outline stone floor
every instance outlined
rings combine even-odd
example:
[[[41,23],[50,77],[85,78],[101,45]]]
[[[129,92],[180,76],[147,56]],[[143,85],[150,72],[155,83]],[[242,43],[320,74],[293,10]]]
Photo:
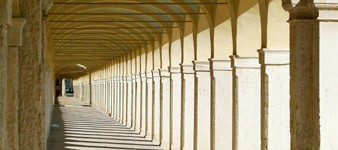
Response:
[[[116,150],[122,150],[120,149],[129,150],[157,150],[161,148],[132,130],[94,109],[74,98],[66,97],[59,97],[60,107],[54,107],[54,111],[50,134],[48,142],[48,150]]]

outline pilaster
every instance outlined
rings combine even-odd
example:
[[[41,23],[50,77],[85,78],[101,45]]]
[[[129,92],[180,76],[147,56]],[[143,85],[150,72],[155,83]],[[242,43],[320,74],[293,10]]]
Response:
[[[132,118],[133,114],[132,116],[133,110],[133,101],[132,97],[133,99],[132,92],[133,85],[132,81],[133,83],[132,75],[127,75],[129,76],[126,76],[127,85],[126,90],[127,90],[126,92],[127,96],[126,98],[127,108],[126,113],[127,111],[126,118],[126,123],[127,127],[131,128],[132,124]]]
[[[233,141],[235,145],[233,145],[234,148],[239,150],[256,149],[261,149],[261,129],[260,122],[261,118],[260,107],[260,69],[258,58],[254,57],[245,57],[231,56],[231,61],[233,72],[233,113],[234,118],[233,119],[234,127]]]
[[[262,49],[258,50],[259,54],[259,61],[261,65],[261,114],[262,119],[261,126],[261,133],[262,147],[266,147],[266,149],[272,149],[276,147],[283,149],[290,149],[290,122],[289,124],[290,117],[289,86],[290,88],[289,79],[290,81],[289,72],[289,67],[290,59],[289,50],[274,50]]]
[[[5,16],[1,16],[7,14],[5,13],[1,13],[0,20],[1,18],[0,25],[0,118],[1,122],[0,123],[0,149],[4,149],[6,148],[7,140],[6,125],[6,120],[5,122],[7,115],[6,116],[7,99],[7,73],[8,65],[7,67],[8,49],[8,39],[7,35],[8,31],[8,26],[6,22],[2,22],[6,20]],[[0,11],[9,11],[6,9],[2,10]],[[7,5],[3,5],[2,7],[3,7]]]
[[[195,116],[195,131],[196,129],[195,138],[195,148],[199,150],[210,149],[212,145],[211,140],[211,106],[212,106],[211,101],[211,84],[210,67],[210,63],[207,61],[193,61],[195,73],[195,111],[196,111]]]
[[[146,94],[146,107],[147,107],[146,111],[147,117],[146,116],[147,123],[146,130],[147,134],[146,134],[148,139],[152,140],[153,138],[153,115],[154,117],[153,110],[154,105],[153,92],[153,75],[151,71],[149,72],[147,72],[146,81],[146,89],[147,87]]]
[[[170,81],[171,106],[170,111],[171,121],[170,126],[171,130],[171,149],[181,149],[181,134],[182,130],[181,123],[181,118],[183,117],[181,113],[182,111],[181,105],[182,101],[181,96],[181,82],[182,84],[181,75],[181,71],[180,67],[169,67],[170,76],[171,82]]]
[[[160,137],[161,119],[161,107],[160,90],[161,85],[160,82],[160,75],[159,71],[155,70],[152,71],[153,81],[152,93],[153,97],[153,119],[154,117],[153,126],[153,142],[156,144],[160,145]]]
[[[135,95],[135,105],[136,113],[135,117],[136,119],[135,124],[135,128],[136,132],[140,133],[141,131],[141,115],[142,111],[141,106],[142,106],[141,95],[141,74],[139,73],[135,75],[136,79],[136,83],[135,88],[136,86]]]
[[[338,85],[338,81],[334,79],[338,76],[338,71],[332,68],[338,68],[338,62],[335,56],[338,54],[336,48],[338,44],[336,40],[338,36],[338,1],[334,0],[332,1],[314,0],[314,2],[305,2],[299,3],[294,7],[287,10],[290,12],[290,76],[290,86],[291,128],[291,148],[303,150],[308,149],[333,149],[338,147],[338,143],[336,142],[338,129],[336,127],[338,124],[334,116],[338,115],[338,111],[336,108],[338,105],[337,101],[338,97],[336,93]]]
[[[221,60],[209,59],[210,64],[210,68],[212,79],[212,118],[214,126],[212,128],[213,135],[212,139],[214,140],[214,146],[215,150],[232,149],[232,130],[233,132],[232,123],[233,109],[232,92],[233,88],[232,75],[231,60]]]
[[[19,125],[18,115],[19,97],[18,93],[19,87],[19,67],[18,69],[19,63],[19,55],[18,48],[22,46],[22,30],[26,22],[26,20],[22,18],[16,18],[12,20],[12,23],[10,29],[9,27],[8,38],[9,38],[8,45],[9,46],[8,51],[8,62],[7,75],[8,79],[7,86],[7,94],[8,98],[7,105],[7,143],[7,147],[9,147],[15,150],[19,149],[19,142],[18,123]]]
[[[183,148],[184,149],[188,150],[194,148],[194,119],[195,121],[194,114],[194,108],[195,104],[194,99],[194,90],[195,84],[194,75],[193,64],[181,64],[182,76],[182,90],[181,88],[182,94],[182,119],[181,117],[182,131],[181,141]]]
[[[148,107],[147,106],[147,76],[146,72],[140,74],[141,82],[141,94],[140,96],[141,100],[140,104],[141,110],[141,134],[142,136],[146,136],[147,132],[147,115],[148,117],[147,111]]]
[[[160,72],[161,84],[160,92],[161,108],[161,135],[160,137],[161,141],[161,145],[166,149],[170,149],[170,110],[171,106],[170,97],[170,75],[168,70],[166,69],[160,69],[159,72]]]

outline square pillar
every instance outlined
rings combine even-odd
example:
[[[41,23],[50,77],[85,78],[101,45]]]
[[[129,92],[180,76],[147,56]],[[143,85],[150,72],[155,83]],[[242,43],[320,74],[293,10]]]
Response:
[[[112,79],[112,117],[115,121],[116,119],[116,76],[113,76]]]
[[[213,89],[212,95],[213,99],[213,116],[212,120],[214,120],[213,135],[212,139],[214,139],[214,146],[215,150],[232,149],[233,141],[232,143],[232,138],[233,124],[232,126],[233,118],[232,120],[233,112],[233,99],[232,92],[233,88],[232,75],[231,60],[220,60],[210,59],[210,65],[213,85],[212,89]]]
[[[127,127],[131,128],[132,124],[133,110],[133,104],[132,87],[133,89],[132,81],[133,83],[132,79],[132,75],[128,75],[130,76],[126,76],[127,84],[126,93],[127,95],[126,100],[127,108],[126,113],[127,111],[126,118],[126,123]]]
[[[146,107],[147,107],[146,111],[147,117],[146,116],[147,122],[146,130],[147,134],[146,134],[148,139],[152,140],[153,138],[153,105],[154,107],[153,98],[153,79],[152,72],[148,72],[147,74],[146,83],[147,88],[146,97]]]
[[[290,83],[291,129],[291,148],[299,150],[314,149],[337,149],[338,145],[337,141],[338,137],[338,123],[337,119],[338,113],[338,96],[337,92],[338,88],[337,72],[338,62],[336,57],[338,54],[337,48],[338,44],[337,40],[338,36],[338,12],[337,8],[338,4],[337,0],[326,1],[322,0],[315,0],[311,2],[302,1],[294,7],[289,9],[290,15]]]
[[[181,87],[182,79],[181,81],[182,76],[181,72],[180,67],[169,67],[170,76],[171,80],[170,84],[170,88],[171,100],[170,98],[171,106],[170,110],[171,116],[170,128],[171,134],[171,149],[175,150],[176,149],[181,149],[181,131],[182,133],[181,124],[181,120],[182,116],[181,111],[182,101],[181,92]]]
[[[260,97],[260,86],[261,82],[260,73],[260,67],[259,63],[258,58],[252,57],[241,57],[231,56],[232,65],[233,71],[233,96],[234,126],[234,137],[235,149],[240,150],[257,149],[261,149],[261,128],[260,124],[261,116],[260,106],[261,102]]]
[[[133,74],[131,77],[131,105],[132,103],[131,109],[132,113],[131,111],[131,129],[135,130],[136,122],[136,105],[137,95],[136,90],[137,92],[136,87],[137,89],[136,84],[137,74]]]
[[[195,143],[196,149],[201,150],[211,149],[211,105],[212,107],[211,100],[211,80],[209,62],[207,61],[194,61],[195,75],[195,99],[194,97],[195,103],[195,131],[196,129],[195,138]]]
[[[194,97],[194,89],[195,85],[193,65],[183,64],[181,64],[182,72],[182,90],[181,88],[182,94],[182,115],[183,117],[181,118],[182,122],[182,137],[181,141],[182,143],[183,149],[187,150],[191,150],[194,149],[194,119],[195,121],[194,115],[195,111],[194,106],[195,106]]]
[[[147,115],[148,117],[147,111],[148,107],[147,109],[147,74],[145,73],[141,73],[141,82],[140,97],[141,117],[141,134],[142,136],[146,136],[147,124]]]
[[[170,98],[170,75],[168,70],[166,69],[160,69],[161,86],[160,90],[161,110],[161,137],[160,135],[161,142],[161,146],[165,149],[170,149],[170,109],[171,105]]]
[[[6,120],[7,114],[6,116],[7,96],[7,67],[8,69],[7,62],[8,55],[7,30],[7,25],[0,24],[0,121],[1,119],[0,126],[0,149],[5,149],[7,141],[6,125]],[[4,19],[2,18],[0,18],[0,19]]]
[[[141,133],[141,118],[142,108],[141,110],[142,105],[141,96],[141,75],[140,73],[135,76],[136,77],[136,81],[135,84],[136,82],[135,88],[136,86],[135,95],[135,108],[136,112],[135,119],[136,119],[135,124],[135,131],[139,133]]]
[[[266,147],[268,149],[273,149],[277,147],[280,149],[290,149],[290,98],[289,94],[290,86],[289,82],[290,80],[289,74],[290,60],[289,50],[274,50],[262,49],[258,50],[259,54],[259,61],[261,65],[261,102],[262,120],[261,124],[262,134],[262,147]]]
[[[123,80],[122,93],[122,123],[123,125],[127,125],[127,109],[128,105],[127,107],[128,102],[127,97],[127,81],[128,83],[127,78],[127,76],[125,75],[122,76]]]
[[[153,97],[153,119],[154,119],[152,127],[153,127],[153,142],[156,144],[160,145],[160,140],[161,116],[161,107],[160,90],[161,84],[160,80],[160,75],[159,71],[152,70],[153,82],[152,86],[153,85],[152,89]]]

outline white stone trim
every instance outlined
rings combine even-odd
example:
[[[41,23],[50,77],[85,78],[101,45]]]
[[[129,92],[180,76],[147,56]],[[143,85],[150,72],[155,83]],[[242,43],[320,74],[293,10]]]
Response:
[[[232,64],[232,68],[245,69],[260,69],[260,66],[258,57],[241,57],[232,55],[230,56]]]
[[[187,74],[194,74],[194,65],[192,64],[180,64],[182,71],[182,73]]]
[[[210,65],[211,70],[214,71],[232,71],[231,64],[231,60],[223,60],[209,59]]]
[[[197,72],[209,72],[210,70],[210,65],[209,61],[203,61],[195,60],[197,61],[193,61],[194,66],[194,70]]]
[[[172,74],[176,74],[181,73],[181,68],[179,67],[168,67],[169,72]]]
[[[290,63],[290,51],[288,50],[274,50],[264,49],[260,49],[259,51],[258,49],[259,57],[259,63],[263,65],[263,64],[268,65],[289,65]]]

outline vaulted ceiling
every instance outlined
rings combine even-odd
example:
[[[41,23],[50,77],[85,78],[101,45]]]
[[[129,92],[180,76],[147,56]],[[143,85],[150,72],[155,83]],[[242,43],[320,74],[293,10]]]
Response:
[[[153,42],[158,45],[167,43],[170,38],[173,40],[178,39],[180,31],[188,24],[191,26],[198,24],[202,24],[197,28],[200,30],[207,28],[216,19],[211,16],[216,16],[214,11],[217,6],[223,6],[228,4],[223,0],[128,0],[54,0],[52,6],[48,12],[48,38],[54,53],[55,70],[56,74],[77,74],[93,70],[106,64],[115,58],[122,56],[145,45]],[[204,24],[199,23],[203,19]],[[165,39],[160,43],[159,39]]]

